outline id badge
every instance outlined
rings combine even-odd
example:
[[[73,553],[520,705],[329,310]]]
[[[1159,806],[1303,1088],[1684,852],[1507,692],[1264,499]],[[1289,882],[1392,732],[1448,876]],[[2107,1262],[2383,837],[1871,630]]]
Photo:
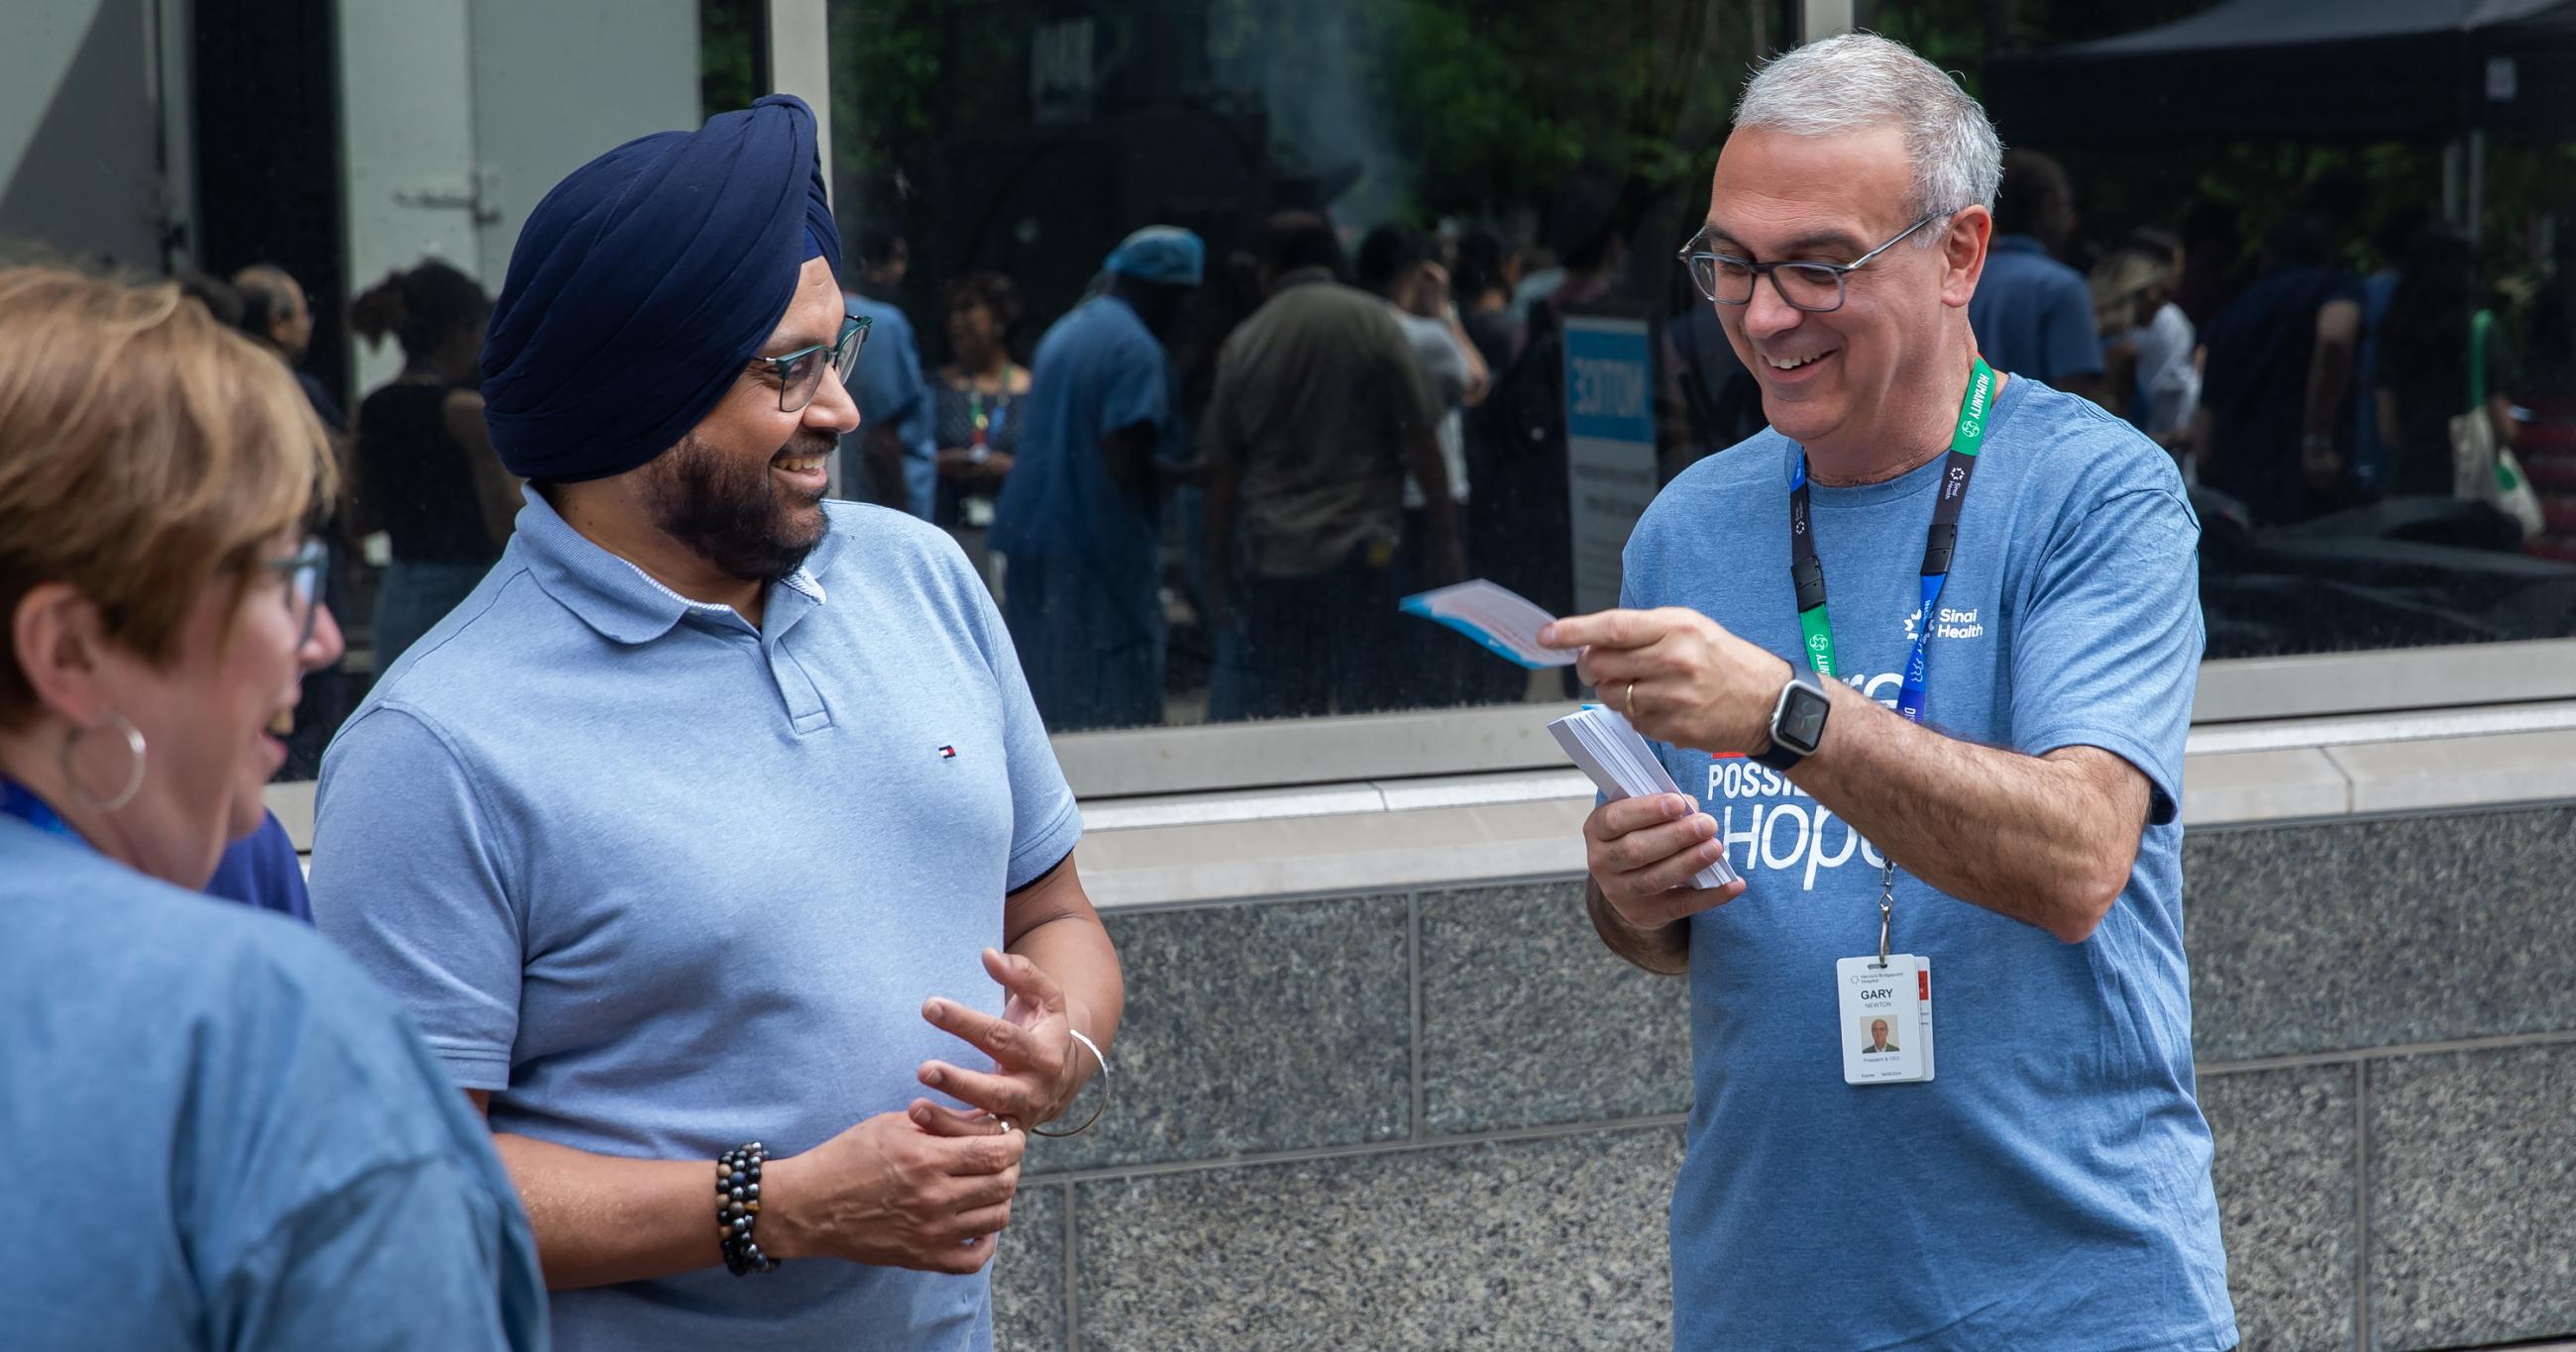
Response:
[[[1883,967],[1875,955],[1841,959],[1837,965],[1838,1010],[1837,1027],[1846,1083],[1856,1085],[1916,1082],[1926,1078],[1928,1067],[1920,1031],[1926,1019],[1921,962],[1914,954],[1889,955]]]

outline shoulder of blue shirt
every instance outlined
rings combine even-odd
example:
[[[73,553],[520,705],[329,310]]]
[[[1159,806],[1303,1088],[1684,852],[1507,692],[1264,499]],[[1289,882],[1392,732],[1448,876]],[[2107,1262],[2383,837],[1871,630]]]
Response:
[[[2051,278],[2071,277],[2079,281],[2084,281],[2084,273],[2054,255],[2040,241],[2028,236],[1998,236],[1989,249],[1987,265],[1991,268],[2000,261],[2005,269],[2033,276],[2044,275]]]
[[[530,546],[515,539],[484,585],[493,590],[486,605],[445,634],[436,646],[418,646],[406,655],[394,680],[373,690],[350,721],[352,727],[379,706],[393,705],[432,721],[493,696],[481,674],[493,665],[507,665],[528,638],[516,622],[526,606],[563,607],[541,584],[524,576],[535,568],[519,554]],[[822,589],[827,606],[847,596],[847,584],[903,581],[917,588],[961,598],[961,606],[971,612],[985,590],[956,541],[944,530],[903,511],[871,504],[828,500],[826,536],[805,562],[805,570]]]
[[[208,896],[286,915],[310,925],[310,906],[298,852],[280,820],[270,811],[255,832],[231,844],[203,890]]]
[[[224,904],[125,868],[77,844],[0,824],[0,859],[36,855],[35,869],[0,868],[0,899],[10,902],[17,954],[35,959],[13,979],[55,992],[46,1003],[88,1033],[72,1045],[104,1052],[135,1042],[119,1021],[146,1018],[157,1050],[130,1069],[113,1063],[84,1066],[86,1099],[120,1103],[143,1134],[107,1150],[168,1150],[229,1171],[184,1203],[197,1258],[223,1271],[286,1227],[311,1222],[320,1199],[347,1196],[391,1170],[450,1165],[454,1180],[484,1192],[498,1215],[512,1211],[508,1184],[481,1131],[392,997],[312,928]],[[477,1263],[452,1234],[424,1254],[424,1263]]]
[[[934,579],[945,586],[981,588],[982,584],[954,537],[944,529],[902,511],[866,503],[832,500],[824,503],[829,524],[826,539],[808,559],[807,569],[830,595],[834,578],[858,572],[876,576],[890,569]]]
[[[2090,507],[2128,490],[2160,490],[2184,501],[2185,488],[2171,456],[2133,426],[2086,399],[2059,391],[2031,377],[2011,376],[1998,400],[1987,444],[2011,446],[2034,433],[2045,443],[2046,464],[2024,482],[2038,481],[2075,507]],[[1795,442],[1767,427],[1737,445],[1689,466],[1659,493],[1640,520],[1635,533],[1648,538],[1669,530],[1699,530],[1728,504],[1754,501],[1753,495],[1770,494],[1785,504],[1788,491],[1788,457],[1796,453]]]
[[[908,316],[900,307],[855,293],[844,292],[846,312],[870,319],[870,333],[867,341],[871,346],[888,339],[908,345],[914,341],[914,332]]]
[[[1112,295],[1088,298],[1049,325],[1032,357],[1032,382],[1038,378],[1041,367],[1067,354],[1091,358],[1105,347],[1125,355],[1141,347],[1152,351],[1159,362],[1162,350],[1131,307]]]
[[[244,907],[207,905],[208,898],[124,867],[74,842],[17,831],[14,823],[0,822],[0,850],[41,850],[46,855],[25,881],[0,891],[0,895],[40,900],[48,890],[78,904],[80,932],[117,935],[118,958],[111,973],[94,973],[84,980],[153,993],[162,1014],[224,1009],[236,1013],[276,995],[275,1011],[282,1016],[319,1015],[312,1021],[329,1036],[376,1040],[380,1034],[399,1034],[404,1026],[392,999],[307,925],[285,924]]]

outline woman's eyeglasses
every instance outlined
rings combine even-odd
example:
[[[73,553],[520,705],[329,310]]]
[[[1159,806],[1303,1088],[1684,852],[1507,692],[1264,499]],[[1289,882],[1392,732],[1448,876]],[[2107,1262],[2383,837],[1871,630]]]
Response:
[[[310,642],[316,628],[324,575],[329,563],[329,552],[323,540],[308,537],[293,555],[285,558],[259,560],[261,570],[285,574],[288,584],[285,590],[289,614],[297,630],[296,648],[300,650]]]

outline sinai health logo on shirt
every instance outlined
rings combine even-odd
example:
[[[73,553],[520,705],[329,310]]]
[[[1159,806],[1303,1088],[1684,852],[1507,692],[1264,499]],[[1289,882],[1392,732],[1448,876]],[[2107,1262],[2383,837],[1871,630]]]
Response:
[[[1942,607],[1937,610],[1933,627],[1933,637],[1943,640],[1964,640],[1982,638],[1986,632],[1978,609],[1960,609]],[[1921,616],[1919,611],[1908,616],[1903,637],[1910,643],[1916,638]]]

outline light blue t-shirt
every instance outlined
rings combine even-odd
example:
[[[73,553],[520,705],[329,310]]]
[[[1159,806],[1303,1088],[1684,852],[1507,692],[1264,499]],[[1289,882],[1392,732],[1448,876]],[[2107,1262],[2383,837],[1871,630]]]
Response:
[[[1835,962],[1876,950],[1879,856],[1851,827],[1778,775],[1742,758],[1657,748],[1674,779],[1714,818],[1748,892],[1691,922],[1690,953],[1695,1101],[1671,1214],[1676,1348],[2223,1349],[2236,1342],[2210,1174],[2211,1140],[2195,1099],[2175,813],[2202,632],[2195,582],[2197,523],[2170,458],[2121,420],[2031,379],[2011,379],[1995,401],[1929,648],[1927,725],[1951,737],[2035,755],[2075,744],[2109,749],[2146,773],[2156,802],[2128,887],[2092,937],[2075,946],[1897,873],[1892,945],[1930,958],[1938,1065],[1932,1083],[1853,1088],[1841,1076]],[[1688,606],[1777,655],[1802,657],[1788,542],[1788,478],[1798,447],[1771,430],[1690,468],[1656,498],[1627,545],[1624,604]],[[1943,459],[1882,485],[1812,489],[1813,525],[1845,678],[1891,706],[1900,686],[1924,545]]]
[[[1993,240],[1981,279],[1969,305],[1969,319],[1983,355],[1995,369],[2044,381],[2103,373],[2105,366],[2088,284],[2082,273],[2050,257],[2041,242],[2029,236],[2003,235]]]
[[[14,819],[0,824],[0,1149],[12,1162],[13,1224],[0,1228],[0,1345],[70,1352],[139,1349],[543,1349],[546,1301],[531,1233],[486,1132],[392,1001],[304,925],[167,886]]]
[[[1141,423],[1155,425],[1159,436],[1170,423],[1166,353],[1128,303],[1112,295],[1088,299],[1050,327],[1035,353],[1015,462],[996,502],[990,547],[1011,557],[1088,558],[1102,575],[1153,574],[1158,540],[1149,497],[1109,479],[1100,444],[1108,433]]]
[[[934,994],[995,1014],[1004,1000],[978,955],[1003,943],[1003,900],[1072,851],[1080,820],[984,586],[945,532],[883,508],[830,503],[831,531],[797,575],[770,587],[761,630],[727,608],[691,604],[579,535],[532,492],[504,556],[479,588],[391,669],[326,752],[318,793],[312,892],[316,924],[402,999],[459,1086],[492,1090],[490,1126],[598,1153],[695,1161],[754,1139],[790,1156],[924,1093],[914,1074],[932,1056],[981,1064],[972,1048],[924,1022],[920,1006]],[[813,1259],[749,1280],[712,1267],[672,1279],[556,1294],[555,1342],[569,1350],[984,1348],[991,1342],[988,1281]]]
[[[935,436],[936,416],[935,394],[923,369],[917,338],[906,314],[898,307],[854,293],[845,293],[846,312],[869,318],[872,324],[853,375],[852,395],[864,422],[853,440],[864,436],[868,426],[891,427],[903,451],[903,469],[908,511],[926,521],[933,515],[938,482]]]

